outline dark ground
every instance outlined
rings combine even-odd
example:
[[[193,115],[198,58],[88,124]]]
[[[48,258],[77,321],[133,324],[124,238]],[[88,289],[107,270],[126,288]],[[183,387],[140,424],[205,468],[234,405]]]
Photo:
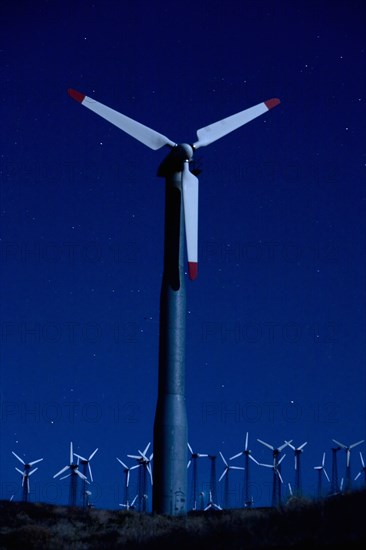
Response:
[[[275,548],[354,548],[363,547],[366,540],[366,490],[345,495],[340,495],[322,501],[312,502],[301,499],[294,499],[279,509],[261,509],[190,513],[187,517],[179,518],[141,514],[131,511],[113,511],[94,509],[84,512],[80,509],[53,505],[0,501],[0,549],[78,549],[149,548],[172,548],[177,547],[226,549]]]

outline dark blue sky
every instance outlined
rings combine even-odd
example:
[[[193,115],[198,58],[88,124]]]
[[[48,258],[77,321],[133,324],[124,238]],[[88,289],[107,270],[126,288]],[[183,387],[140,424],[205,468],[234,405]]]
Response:
[[[241,450],[247,430],[254,456],[267,463],[271,457],[255,438],[279,445],[289,437],[297,444],[308,441],[303,457],[305,493],[315,493],[315,470],[326,450],[329,474],[331,437],[349,444],[366,436],[365,315],[365,19],[362,1],[206,2],[131,2],[4,2],[1,8],[2,43],[1,232],[1,411],[0,498],[10,498],[20,485],[12,450],[27,460],[45,457],[31,481],[32,499],[66,503],[68,484],[51,478],[67,462],[70,439],[79,454],[88,455],[95,449],[93,498],[97,506],[115,508],[122,499],[122,470],[117,460],[151,442],[157,387],[159,297],[163,260],[164,182],[155,173],[166,151],[152,151],[71,100],[65,91],[71,86],[166,135],[175,142],[195,142],[197,129],[272,97],[280,97],[281,106],[195,154],[200,165],[199,276],[196,282],[187,281],[188,323],[187,348],[187,400],[190,444],[197,451],[230,456]],[[256,504],[270,504],[271,471],[252,468]],[[232,472],[232,503],[240,505],[241,474]],[[284,481],[293,482],[293,460],[289,453],[283,463]],[[201,463],[201,482],[209,481],[209,465]],[[356,475],[361,462],[356,448],[352,469]],[[338,465],[343,476],[344,455]]]

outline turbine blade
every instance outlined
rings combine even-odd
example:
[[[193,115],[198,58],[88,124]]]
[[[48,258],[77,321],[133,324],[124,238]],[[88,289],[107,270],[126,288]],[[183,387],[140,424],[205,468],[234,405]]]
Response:
[[[249,458],[253,461],[258,465],[260,464],[250,453],[249,456],[248,454]]]
[[[221,138],[266,112],[279,104],[281,100],[274,98],[261,103],[260,103],[253,107],[244,110],[198,130],[197,133],[198,141],[192,145],[196,149],[200,147],[208,145]]]
[[[360,477],[362,472],[359,472],[354,479],[355,482],[359,477]]]
[[[198,205],[199,183],[198,178],[189,171],[189,162],[185,161],[183,166],[182,179],[182,185],[184,209],[184,214],[186,238],[187,247],[188,267],[189,278],[192,280],[196,279],[198,270]]]
[[[175,146],[175,143],[165,136],[130,118],[75,90],[69,88],[68,95],[89,109],[108,121],[153,150],[157,150],[165,145]]]
[[[130,470],[127,470],[126,483],[126,487],[130,486],[129,485],[130,475]]]
[[[128,468],[122,460],[117,457],[116,458],[125,469],[129,469]]]
[[[71,473],[67,475],[60,478],[60,480],[66,479],[67,478],[71,476]]]
[[[207,454],[197,453],[197,457],[199,458],[208,457],[209,455]]]
[[[79,459],[83,461],[88,462],[88,459],[85,458],[80,455],[79,455],[75,453],[74,452],[74,456],[75,456]]]
[[[18,468],[16,467],[15,467],[16,471],[17,471],[23,476],[26,474]]]
[[[260,466],[263,466],[265,467],[272,468],[273,470],[274,466],[272,465],[267,464],[259,463]]]
[[[28,476],[28,477],[34,473],[34,472],[38,470],[38,467],[32,470],[27,474]]]
[[[40,459],[39,459],[29,463],[29,466],[33,466],[34,464],[38,463],[44,459],[42,458]]]
[[[325,475],[328,481],[329,483],[330,481],[330,479],[325,469],[323,468],[322,468]]]
[[[346,463],[347,467],[349,467],[350,461],[350,449],[347,449],[346,454]]]
[[[281,464],[281,463],[284,459],[286,456],[286,454],[284,454],[277,463],[277,466]]]
[[[219,453],[226,467],[227,465],[228,467],[228,464],[223,455],[220,450]]]
[[[146,456],[146,454],[151,444],[150,442],[149,442],[146,447],[143,453],[144,456]]]
[[[89,461],[91,460],[98,450],[98,448],[96,448],[89,457],[88,461]]]
[[[62,474],[63,473],[67,470],[69,469],[69,465],[68,465],[63,468],[57,473],[52,477],[55,478]]]
[[[248,432],[246,432],[245,445],[245,451],[249,450],[248,449],[248,434],[249,436]]]
[[[360,453],[360,457],[363,469],[364,467],[365,469],[365,466],[363,456],[361,452]]]
[[[271,445],[260,439],[257,439],[257,441],[266,446],[272,450],[274,450],[274,447]]]
[[[90,462],[88,462],[88,468],[91,482],[93,482],[92,470],[91,469]]]
[[[298,446],[298,450],[302,450],[307,444],[309,442],[304,442],[299,448]]]
[[[74,463],[73,462],[73,445],[71,441],[70,443],[70,464]]]
[[[346,449],[348,447],[342,443],[341,443],[338,441],[334,439],[332,439],[333,441],[334,442],[339,446],[342,448]]]
[[[282,484],[283,484],[283,479],[279,470],[276,469],[276,472]]]
[[[351,449],[355,447],[364,442],[364,440],[362,440],[358,441],[358,442],[351,445],[348,447]]]
[[[89,483],[89,481],[88,481],[86,476],[83,474],[77,469],[75,469],[74,472],[82,479]]]
[[[282,451],[285,447],[289,445],[291,446],[292,440],[288,441],[290,442],[285,441],[285,443],[279,447],[278,446],[278,451]]]
[[[232,460],[244,454],[242,453],[244,452],[241,452],[231,457],[230,458],[229,460]]]
[[[225,468],[222,474],[219,479],[219,483],[221,481],[226,474],[228,470],[228,468]]]
[[[187,469],[188,469],[191,463],[191,460],[189,460],[187,464]]]
[[[187,444],[189,450],[192,455],[193,453],[193,452],[192,448],[189,443],[188,441]]]
[[[245,470],[245,469],[244,467],[230,466],[229,469],[241,470]]]
[[[286,441],[285,440],[286,445],[285,446],[287,445],[290,446],[290,447],[292,450],[296,450],[294,445],[291,444],[293,443]]]
[[[322,467],[324,467],[325,461],[325,451],[323,454],[322,463]]]
[[[24,466],[25,464],[25,463],[13,450],[12,453]]]

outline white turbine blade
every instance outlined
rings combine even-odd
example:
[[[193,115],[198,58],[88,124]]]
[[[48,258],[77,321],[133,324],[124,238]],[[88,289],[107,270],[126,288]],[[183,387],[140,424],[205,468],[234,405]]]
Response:
[[[151,444],[150,442],[149,442],[146,447],[143,453],[144,456],[146,456],[146,454]]]
[[[30,477],[26,476],[26,482],[27,492],[29,495],[30,491],[30,485],[29,478]]]
[[[88,462],[88,459],[85,458],[80,455],[79,455],[75,453],[74,452],[74,456],[75,456],[79,459],[83,461]]]
[[[317,470],[321,470],[324,468],[321,466],[317,466],[313,468]]]
[[[226,467],[223,472],[219,479],[219,483],[227,473],[229,468],[227,467]]]
[[[228,464],[223,455],[220,450],[219,453],[226,467],[228,467]]]
[[[328,481],[329,483],[330,481],[330,479],[325,469],[323,468],[322,468],[325,475]]]
[[[18,468],[16,467],[15,467],[16,471],[17,471],[23,476],[26,474]]]
[[[131,505],[132,507],[135,503],[138,497],[138,496],[137,494],[131,503],[130,507]]]
[[[282,484],[283,484],[283,479],[279,470],[277,469],[275,470]]]
[[[92,470],[91,469],[90,463],[88,460],[88,468],[91,482],[93,482]]]
[[[39,459],[29,463],[29,466],[33,466],[34,464],[38,463],[44,459],[42,458],[40,459]]]
[[[152,472],[150,464],[148,464],[147,467],[148,472],[149,472],[151,483],[152,486],[153,484],[153,479]]]
[[[130,475],[130,470],[127,470],[126,481],[126,487],[130,486],[129,485]]]
[[[197,457],[199,458],[208,457],[209,455],[207,454],[197,453]]]
[[[298,446],[298,450],[302,450],[307,444],[309,442],[304,442],[299,448]]]
[[[354,479],[355,482],[359,477],[360,477],[362,472],[359,472]]]
[[[68,465],[63,468],[57,473],[52,477],[55,478],[62,474],[63,473],[67,470],[69,469],[69,465]]]
[[[350,464],[350,449],[347,449],[346,454],[346,464],[348,468]]]
[[[189,171],[189,162],[185,161],[183,166],[182,181],[183,200],[184,206],[184,212],[186,239],[187,246],[188,268],[189,278],[192,280],[196,279],[198,270],[198,205],[199,183],[198,178]]]
[[[244,110],[198,130],[197,133],[198,141],[192,145],[196,149],[202,146],[208,145],[221,138],[266,112],[279,104],[280,100],[276,98],[272,98],[248,109]]]
[[[290,442],[285,441],[285,443],[279,447],[278,446],[278,451],[282,451],[285,447],[289,445],[291,446],[291,444],[293,440],[288,441]]]
[[[325,451],[323,454],[322,463],[322,467],[324,467],[325,461]]]
[[[259,463],[260,466],[263,466],[265,467],[272,468],[273,470],[274,466],[272,465],[267,464]]]
[[[365,466],[363,456],[361,452],[360,453],[360,457],[363,469],[364,467],[365,469]]]
[[[127,457],[132,458],[139,460],[141,460],[142,456],[140,455],[132,455],[128,454]]]
[[[12,453],[24,466],[25,464],[25,463],[13,450]]]
[[[249,458],[253,461],[258,465],[260,464],[250,453],[249,456],[248,454]]]
[[[151,453],[149,459],[150,463],[152,461],[153,457],[153,453]]]
[[[284,459],[286,456],[286,454],[284,454],[277,463],[277,466],[281,464],[281,463]]]
[[[266,446],[272,450],[274,450],[274,447],[271,445],[267,443],[260,439],[257,439],[257,441]]]
[[[334,442],[339,446],[342,448],[346,449],[348,447],[342,443],[341,443],[338,441],[334,439],[332,439],[333,441]]]
[[[230,466],[229,469],[242,470],[246,469],[244,467]]]
[[[289,492],[292,497],[293,495],[293,491],[292,490],[291,483],[288,483]]]
[[[70,443],[70,464],[74,463],[73,462],[73,445],[71,441]]]
[[[122,460],[117,457],[116,458],[125,469],[129,469],[128,468]]]
[[[229,460],[232,460],[239,457],[239,456],[243,455],[243,452],[241,452],[231,457],[230,458]]]
[[[67,475],[60,478],[60,480],[66,479],[67,478],[71,476],[71,473]]]
[[[108,121],[153,150],[157,150],[165,145],[175,146],[175,143],[165,136],[138,122],[132,119],[77,91],[69,88],[68,95],[89,109]]]
[[[77,469],[75,469],[74,472],[82,479],[88,483],[90,482],[88,481],[86,476],[83,474]]]
[[[188,441],[187,444],[189,450],[192,455],[193,455],[193,451],[191,446],[190,445]]]
[[[89,461],[91,460],[98,450],[98,448],[96,448],[89,457],[88,460]]]
[[[245,451],[249,450],[248,449],[248,434],[249,436],[248,432],[246,432],[245,445]]]
[[[364,440],[362,440],[358,441],[359,442],[353,444],[349,446],[349,449],[351,449],[355,447],[364,442]]]
[[[28,476],[28,477],[34,473],[34,472],[38,470],[38,467],[34,469],[27,474]]]
[[[294,469],[297,470],[297,464],[298,458],[297,454],[295,454],[294,459]]]
[[[188,469],[191,463],[191,460],[189,460],[187,464],[187,469]]]
[[[285,447],[286,445],[291,446],[289,447],[293,450],[295,450],[294,444],[293,446],[291,442],[285,441],[286,444]]]

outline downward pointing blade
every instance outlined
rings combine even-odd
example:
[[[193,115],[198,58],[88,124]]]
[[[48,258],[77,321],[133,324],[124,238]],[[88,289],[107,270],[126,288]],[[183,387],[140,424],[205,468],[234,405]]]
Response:
[[[282,484],[283,484],[283,479],[279,470],[276,469],[276,472]]]
[[[223,472],[219,479],[219,483],[221,481],[228,471],[228,469],[230,468],[226,467]]]
[[[108,121],[153,150],[157,150],[165,145],[175,146],[175,143],[165,136],[138,122],[126,116],[83,94],[72,89],[68,89],[68,95],[89,109]]]
[[[346,454],[346,463],[347,467],[349,467],[350,461],[350,449],[347,449]]]
[[[271,109],[280,103],[280,99],[274,98],[242,111],[198,130],[197,133],[198,141],[192,145],[196,149],[202,146],[205,146],[217,140],[247,123]]]
[[[70,443],[70,464],[74,463],[73,462],[73,445],[71,441]]]
[[[187,247],[188,264],[189,278],[192,280],[196,279],[198,268],[198,201],[199,185],[198,178],[191,173],[189,169],[189,161],[184,162],[182,177],[182,185],[184,208],[185,227]]]
[[[360,453],[360,457],[363,469],[365,466],[363,456],[361,452]]]
[[[325,469],[323,467],[323,471],[328,481],[329,483],[330,481],[330,479]]]
[[[228,464],[223,455],[220,450],[219,453],[226,467],[228,467]]]
[[[93,479],[91,467],[89,461],[88,464],[88,468],[91,482],[93,482]]]

